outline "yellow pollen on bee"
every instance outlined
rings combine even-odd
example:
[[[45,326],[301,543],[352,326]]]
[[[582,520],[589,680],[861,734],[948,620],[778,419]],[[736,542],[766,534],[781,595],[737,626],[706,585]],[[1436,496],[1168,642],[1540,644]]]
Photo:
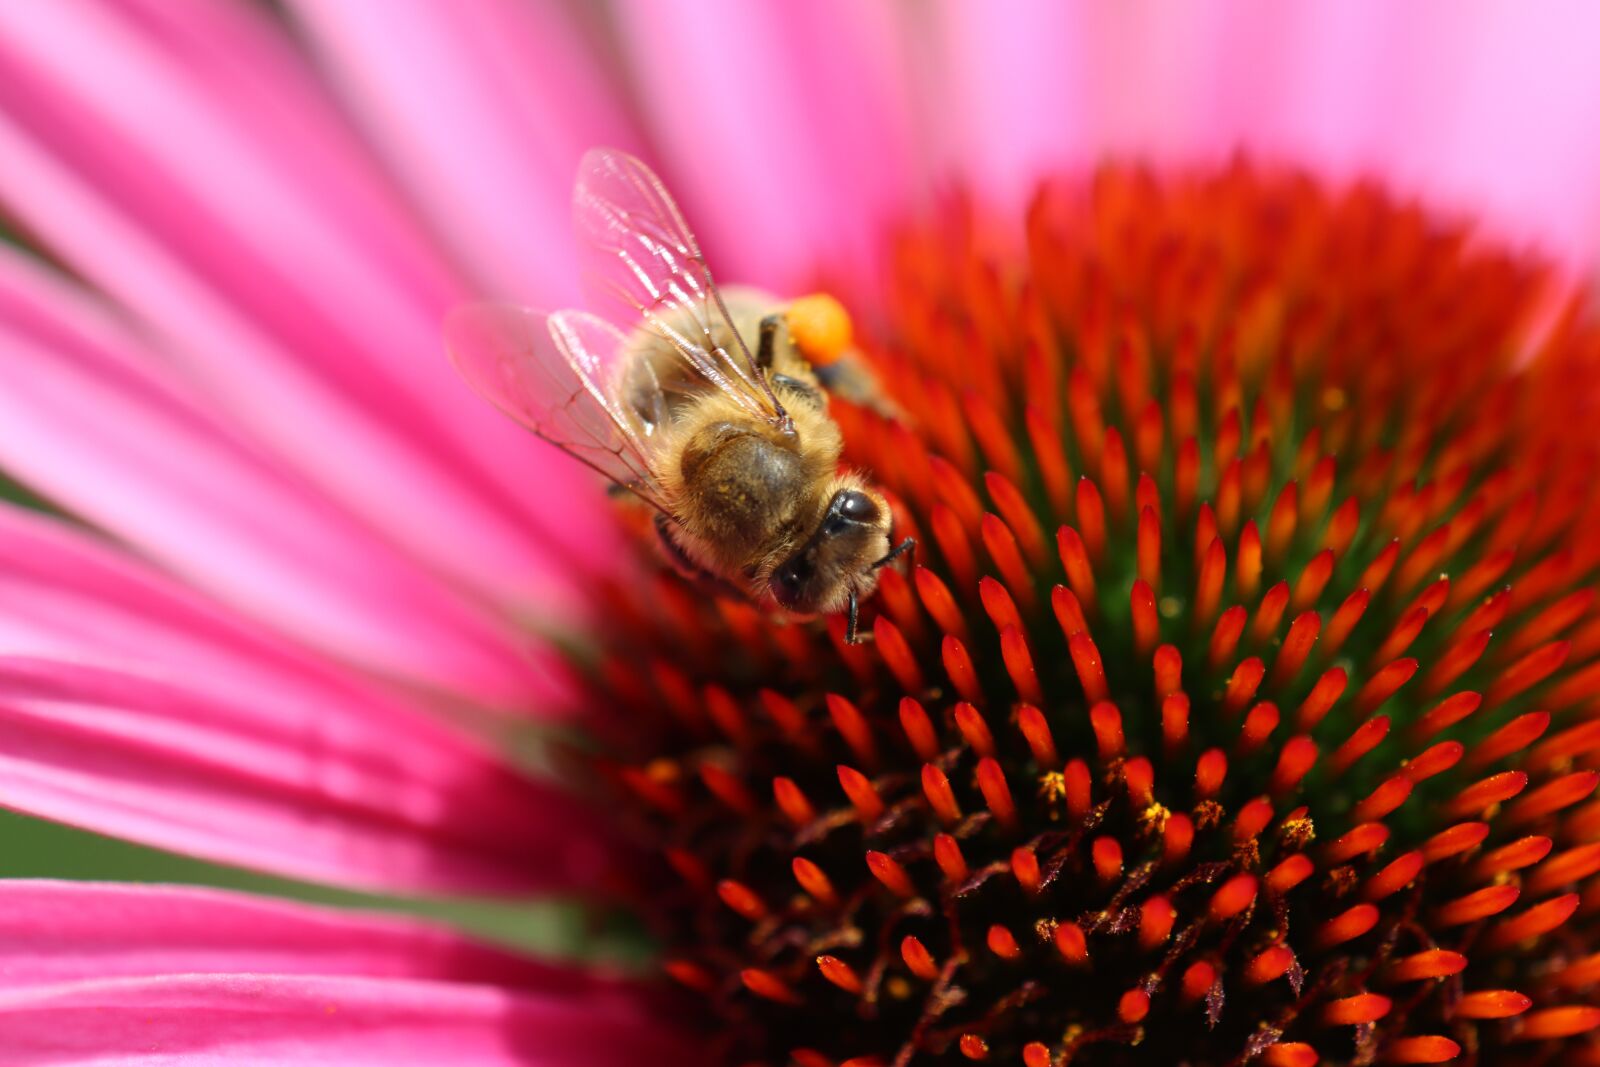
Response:
[[[849,314],[837,299],[825,293],[816,293],[798,298],[790,304],[786,314],[787,325],[791,339],[808,361],[817,366],[827,365],[839,359],[853,343],[853,328]]]

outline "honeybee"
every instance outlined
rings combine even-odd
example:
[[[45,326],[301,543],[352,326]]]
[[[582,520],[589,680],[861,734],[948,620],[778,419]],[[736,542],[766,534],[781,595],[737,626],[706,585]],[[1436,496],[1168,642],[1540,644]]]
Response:
[[[802,617],[848,609],[847,639],[856,641],[859,601],[874,591],[882,568],[915,546],[909,538],[891,548],[892,518],[887,502],[864,475],[839,469],[843,437],[828,411],[826,376],[866,393],[871,379],[851,366],[849,317],[835,299],[821,294],[787,303],[755,290],[718,291],[695,238],[659,178],[641,161],[615,150],[594,150],[581,163],[573,204],[587,292],[617,310],[613,319],[574,309],[545,315],[510,304],[474,304],[455,310],[446,321],[447,348],[462,377],[503,412],[653,507],[655,527],[668,558],[689,576]]]

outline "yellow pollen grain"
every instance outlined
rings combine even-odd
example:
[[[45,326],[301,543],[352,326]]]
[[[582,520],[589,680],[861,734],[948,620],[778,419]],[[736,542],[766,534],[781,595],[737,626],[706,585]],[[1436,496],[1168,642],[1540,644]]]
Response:
[[[1316,835],[1313,821],[1308,817],[1303,817],[1286,821],[1281,828],[1282,839],[1290,848],[1301,848],[1315,839]]]
[[[1064,800],[1066,793],[1066,785],[1063,773],[1051,771],[1042,775],[1039,780],[1039,796],[1049,802],[1054,803]]]

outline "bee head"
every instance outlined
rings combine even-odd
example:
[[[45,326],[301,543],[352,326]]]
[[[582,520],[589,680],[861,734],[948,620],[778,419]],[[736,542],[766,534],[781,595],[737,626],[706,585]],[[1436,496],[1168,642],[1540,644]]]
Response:
[[[769,591],[778,604],[790,611],[806,614],[836,611],[853,591],[863,596],[876,585],[876,563],[887,555],[891,517],[885,501],[875,493],[852,484],[835,489],[816,529],[794,553],[774,569],[769,580]]]

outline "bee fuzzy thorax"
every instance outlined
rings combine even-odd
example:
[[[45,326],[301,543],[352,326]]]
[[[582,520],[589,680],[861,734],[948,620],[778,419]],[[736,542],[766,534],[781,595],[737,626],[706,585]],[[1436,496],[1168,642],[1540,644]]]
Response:
[[[767,572],[819,521],[826,504],[825,488],[843,447],[836,427],[825,416],[800,405],[792,405],[793,432],[752,424],[738,408],[713,393],[685,403],[660,450],[656,474],[675,525],[674,536],[689,556],[708,569],[733,576]]]

